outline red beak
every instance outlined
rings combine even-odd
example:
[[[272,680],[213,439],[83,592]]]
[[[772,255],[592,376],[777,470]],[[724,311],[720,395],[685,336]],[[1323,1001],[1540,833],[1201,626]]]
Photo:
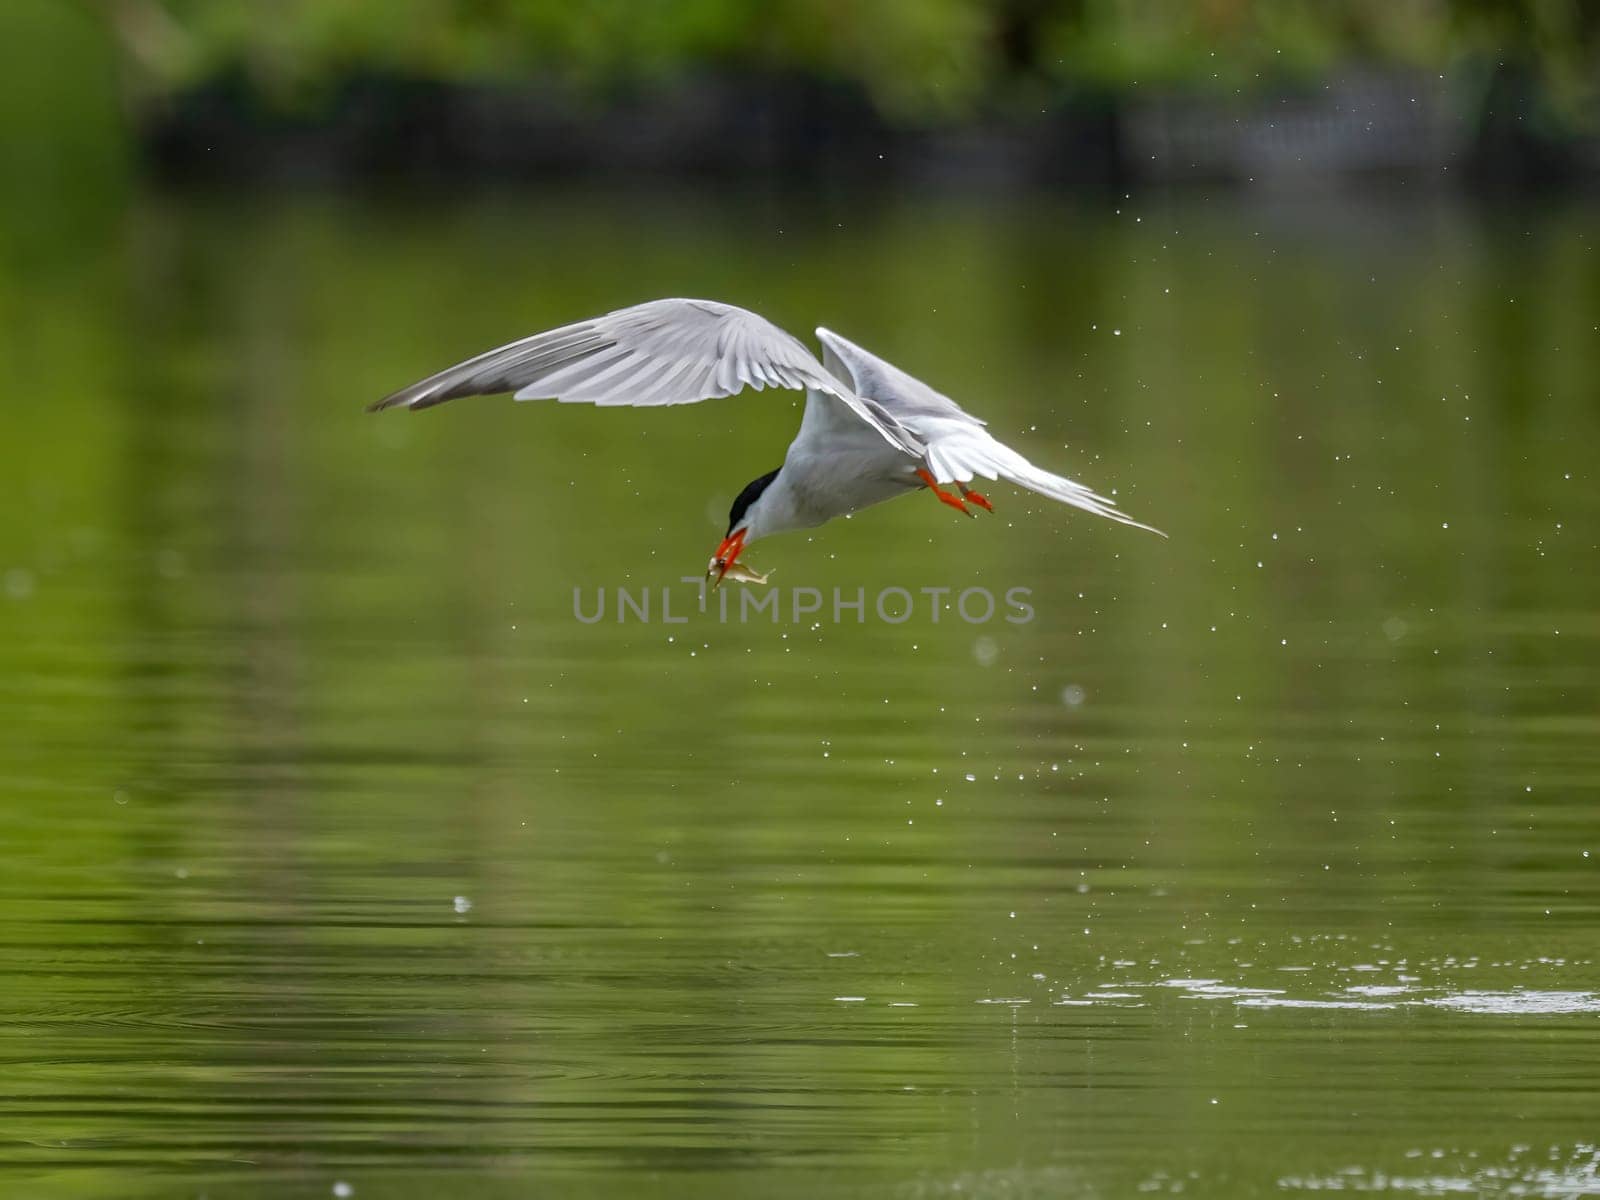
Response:
[[[714,590],[722,582],[727,572],[734,564],[743,549],[747,533],[747,528],[740,528],[722,540],[716,553],[713,566],[716,576],[712,586]]]

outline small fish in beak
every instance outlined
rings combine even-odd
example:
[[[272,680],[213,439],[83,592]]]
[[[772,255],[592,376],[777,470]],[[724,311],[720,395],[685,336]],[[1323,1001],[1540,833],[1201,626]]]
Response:
[[[740,527],[724,538],[708,567],[707,578],[712,580],[713,591],[726,577],[741,582],[765,583],[768,575],[759,573],[737,561],[743,549],[748,530]]]
[[[738,562],[728,563],[713,557],[708,568],[707,578],[712,580],[712,590],[716,589],[724,579],[731,579],[737,582],[763,584],[767,582],[771,572],[758,573],[746,564]]]

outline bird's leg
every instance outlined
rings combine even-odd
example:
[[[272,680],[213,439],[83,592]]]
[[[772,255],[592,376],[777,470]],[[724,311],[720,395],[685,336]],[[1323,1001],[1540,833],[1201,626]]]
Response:
[[[930,472],[925,469],[919,469],[915,472],[940,501],[963,512],[970,516],[977,515],[970,511],[959,497],[941,488]]]
[[[993,513],[993,507],[990,501],[983,495],[962,485],[958,484],[961,489],[963,501],[975,504],[989,512]]]

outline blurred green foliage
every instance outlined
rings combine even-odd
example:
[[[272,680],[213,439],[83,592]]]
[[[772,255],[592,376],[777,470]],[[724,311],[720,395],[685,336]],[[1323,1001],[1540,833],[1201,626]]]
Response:
[[[357,73],[386,73],[451,81],[495,81],[544,75],[595,88],[661,80],[680,73],[724,69],[789,72],[859,82],[893,115],[910,118],[958,113],[996,98],[1024,100],[1066,82],[1119,88],[1177,83],[1229,90],[1325,70],[1351,58],[1440,69],[1466,58],[1534,67],[1568,100],[1591,94],[1600,58],[1600,5],[1562,0],[1196,0],[763,0],[371,0],[83,0],[110,21],[147,86],[170,90],[236,71],[280,101],[313,104],[329,85]]]

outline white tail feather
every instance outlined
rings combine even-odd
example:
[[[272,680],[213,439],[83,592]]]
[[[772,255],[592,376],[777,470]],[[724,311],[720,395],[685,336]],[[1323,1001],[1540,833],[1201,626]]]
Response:
[[[1003,478],[1049,498],[1114,521],[1166,537],[1163,531],[1134,519],[1117,508],[1115,502],[1070,479],[1040,469],[1020,454],[980,429],[967,427],[948,435],[931,439],[927,453],[928,465],[939,482],[967,483],[978,473],[990,478]]]

